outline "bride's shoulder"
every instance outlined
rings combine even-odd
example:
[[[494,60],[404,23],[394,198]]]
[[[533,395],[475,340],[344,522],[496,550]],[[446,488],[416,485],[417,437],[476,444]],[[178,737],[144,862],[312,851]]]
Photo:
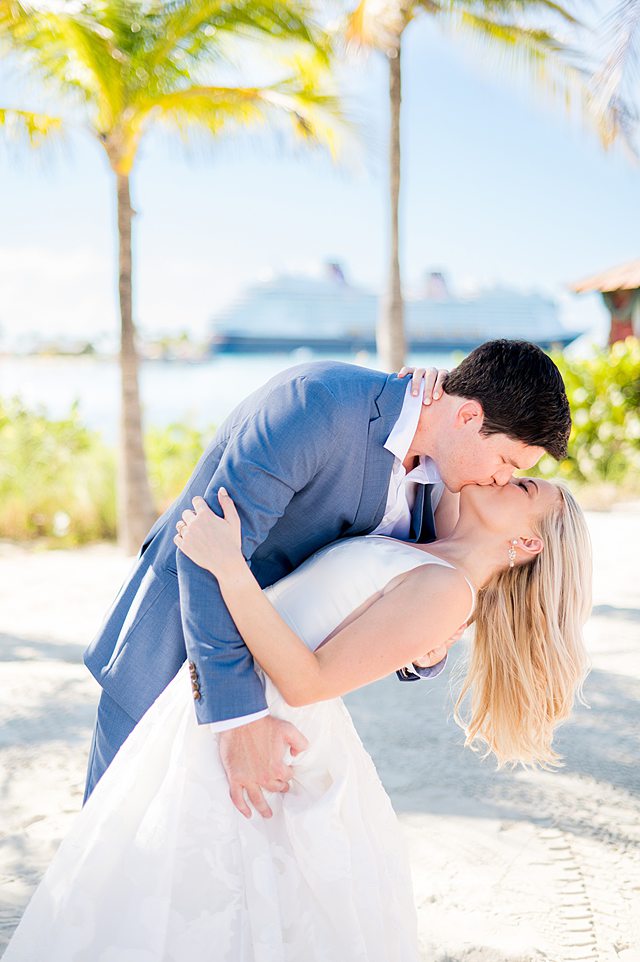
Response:
[[[425,646],[425,652],[449,639],[468,618],[472,604],[471,589],[464,576],[459,570],[445,565],[430,563],[420,565],[408,571],[399,584],[386,586],[388,589],[380,600],[379,614],[382,615],[382,605],[393,616],[396,627],[400,634],[408,632]]]
[[[464,613],[468,611],[472,590],[468,581],[459,569],[445,565],[434,563],[422,564],[408,572],[403,582],[407,589],[414,593],[417,606],[429,609],[436,603],[441,608],[444,602],[451,613],[460,611]]]
[[[409,572],[409,576],[414,576],[415,583],[432,584],[438,584],[440,587],[449,586],[452,591],[456,586],[465,587],[469,591],[467,579],[460,569],[449,565],[436,562],[428,562],[419,564]]]

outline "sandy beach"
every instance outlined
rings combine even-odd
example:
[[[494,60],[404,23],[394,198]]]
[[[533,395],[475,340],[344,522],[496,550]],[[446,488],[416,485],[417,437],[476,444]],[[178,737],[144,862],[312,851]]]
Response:
[[[410,845],[424,962],[640,962],[640,578],[635,558],[640,537],[640,503],[588,515],[595,555],[594,610],[586,632],[593,667],[584,689],[589,708],[578,705],[570,722],[560,729],[555,743],[566,763],[559,772],[495,771],[495,763],[463,748],[464,736],[452,719],[451,668],[432,683],[401,684],[393,677],[345,698],[400,817]],[[80,807],[89,745],[99,689],[82,664],[82,653],[132,563],[111,545],[97,545],[73,551],[43,551],[0,543],[0,776],[1,807],[0,872],[0,956],[31,893]],[[451,652],[451,667],[463,655],[469,639],[462,639]]]

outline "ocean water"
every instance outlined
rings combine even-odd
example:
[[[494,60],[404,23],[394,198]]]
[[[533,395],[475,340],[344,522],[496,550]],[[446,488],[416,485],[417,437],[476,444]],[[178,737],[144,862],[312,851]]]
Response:
[[[173,422],[188,423],[201,428],[220,424],[239,401],[280,371],[302,361],[321,357],[305,351],[286,354],[252,355],[223,355],[198,363],[146,361],[142,363],[140,380],[144,419],[147,426],[164,426]],[[52,418],[63,417],[68,413],[74,401],[78,401],[80,417],[84,423],[101,432],[107,442],[114,443],[117,437],[119,410],[119,374],[117,361],[76,358],[2,357],[0,361],[0,397],[7,398],[17,395],[30,407],[43,407]],[[409,359],[409,363],[424,366],[432,365],[451,369],[459,360],[460,354],[424,354]],[[335,359],[377,368],[379,364],[375,355],[334,355]]]

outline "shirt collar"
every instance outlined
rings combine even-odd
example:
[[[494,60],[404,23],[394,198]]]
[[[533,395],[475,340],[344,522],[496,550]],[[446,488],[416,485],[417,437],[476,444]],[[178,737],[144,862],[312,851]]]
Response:
[[[388,450],[402,463],[406,457],[417,428],[422,406],[422,388],[416,397],[411,393],[412,379],[409,377],[406,389],[401,412],[386,441],[384,447]],[[427,456],[419,455],[419,465],[406,475],[416,481],[422,480],[427,483],[435,483],[441,481],[441,476],[433,459]]]

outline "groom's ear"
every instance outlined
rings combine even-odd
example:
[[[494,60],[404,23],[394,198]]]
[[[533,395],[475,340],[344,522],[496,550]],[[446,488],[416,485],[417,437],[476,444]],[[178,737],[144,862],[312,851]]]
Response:
[[[465,399],[458,407],[456,414],[456,421],[460,424],[466,426],[474,423],[479,431],[484,419],[484,412],[481,404],[477,401],[473,399]]]

